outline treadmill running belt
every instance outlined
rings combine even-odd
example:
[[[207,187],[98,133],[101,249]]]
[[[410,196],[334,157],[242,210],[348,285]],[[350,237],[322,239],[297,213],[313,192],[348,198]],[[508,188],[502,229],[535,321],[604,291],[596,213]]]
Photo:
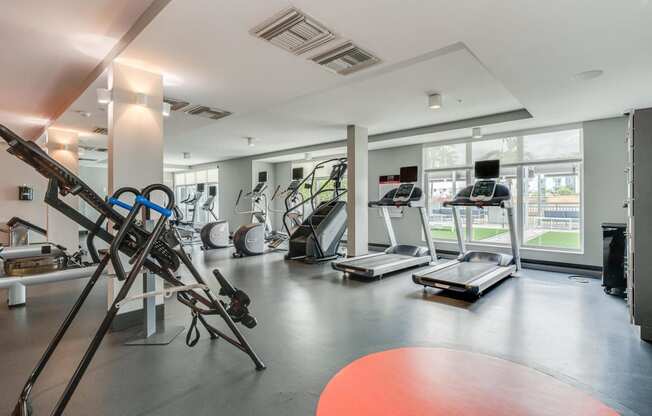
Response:
[[[402,255],[398,254],[382,254],[384,255],[373,256],[368,258],[352,259],[350,261],[342,262],[342,265],[347,267],[366,270],[371,269],[393,263],[402,261],[408,259],[415,259],[411,256]]]
[[[499,266],[494,263],[482,262],[461,262],[455,265],[436,272],[424,274],[420,277],[427,279],[431,279],[438,282],[465,285],[477,279],[483,275],[501,266]]]

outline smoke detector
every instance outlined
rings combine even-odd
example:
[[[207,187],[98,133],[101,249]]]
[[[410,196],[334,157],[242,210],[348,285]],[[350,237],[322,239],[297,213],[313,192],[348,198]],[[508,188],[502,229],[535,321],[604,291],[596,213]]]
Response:
[[[297,9],[292,7],[281,12],[251,30],[252,34],[296,55],[299,55],[316,48],[334,39],[335,35],[323,25],[314,19]]]

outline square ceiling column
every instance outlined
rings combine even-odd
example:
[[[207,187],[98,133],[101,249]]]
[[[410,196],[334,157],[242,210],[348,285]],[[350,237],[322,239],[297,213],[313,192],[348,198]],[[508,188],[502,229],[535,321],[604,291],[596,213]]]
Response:
[[[163,90],[162,75],[120,64],[112,63],[109,72],[109,88],[112,98],[108,108],[108,195],[125,186],[141,189],[151,184],[163,182],[163,148],[164,144],[162,107],[163,101]],[[134,321],[133,314],[143,308],[142,302],[130,302],[121,307],[114,323],[114,329],[130,326],[130,322],[139,323],[139,319]],[[108,300],[111,305],[123,284],[116,279],[110,278],[108,285]],[[136,282],[132,287],[128,296],[141,293],[143,285]],[[162,314],[163,297],[156,298],[157,314]],[[155,203],[166,204],[161,195],[151,195]],[[123,197],[127,203],[133,203],[133,196],[128,194]],[[157,290],[162,289],[162,282],[155,278]],[[157,213],[152,213],[152,218],[158,218]],[[121,316],[130,313],[129,317]],[[129,264],[124,260],[125,267]],[[136,319],[141,315],[137,312]]]
[[[368,132],[366,128],[349,124],[347,128],[347,221],[347,256],[351,257],[363,255],[368,253],[368,137]]]

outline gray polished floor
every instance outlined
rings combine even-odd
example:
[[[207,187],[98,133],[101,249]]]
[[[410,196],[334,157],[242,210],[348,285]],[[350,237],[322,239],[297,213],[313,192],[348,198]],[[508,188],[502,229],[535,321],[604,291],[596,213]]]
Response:
[[[371,352],[405,346],[440,346],[475,351],[525,364],[579,387],[627,414],[652,415],[652,345],[640,341],[634,328],[629,325],[624,301],[605,295],[596,279],[583,283],[571,280],[566,275],[527,270],[521,278],[507,280],[473,304],[432,293],[426,295],[412,283],[408,273],[369,282],[344,279],[327,264],[313,265],[285,261],[280,253],[232,260],[229,250],[222,250],[205,259],[200,251],[195,253],[195,261],[205,272],[216,266],[237,285],[251,295],[259,327],[243,331],[269,368],[257,373],[248,357],[223,341],[211,342],[205,333],[195,349],[186,347],[182,335],[168,346],[128,347],[121,344],[133,334],[128,332],[112,333],[106,340],[68,408],[68,415],[312,415],[324,385],[337,371],[351,361]],[[85,281],[77,281],[30,288],[27,308],[12,310],[0,306],[0,413],[7,414],[12,408],[27,375]],[[105,309],[106,290],[103,282],[91,297],[81,319],[75,324],[33,393],[36,414],[48,414],[79,358]],[[190,319],[188,312],[173,300],[167,301],[166,322],[187,325]]]

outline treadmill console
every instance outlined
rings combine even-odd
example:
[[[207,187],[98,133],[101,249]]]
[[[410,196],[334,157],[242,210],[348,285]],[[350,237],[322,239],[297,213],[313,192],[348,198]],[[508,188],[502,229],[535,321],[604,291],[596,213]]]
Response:
[[[252,192],[254,194],[258,194],[262,192],[265,186],[265,183],[263,182],[258,182]]]
[[[474,183],[469,200],[474,201],[489,201],[493,199],[496,188],[496,180],[479,180]]]
[[[415,183],[401,183],[395,193],[393,198],[393,202],[406,202],[410,201],[413,192],[415,188]]]

